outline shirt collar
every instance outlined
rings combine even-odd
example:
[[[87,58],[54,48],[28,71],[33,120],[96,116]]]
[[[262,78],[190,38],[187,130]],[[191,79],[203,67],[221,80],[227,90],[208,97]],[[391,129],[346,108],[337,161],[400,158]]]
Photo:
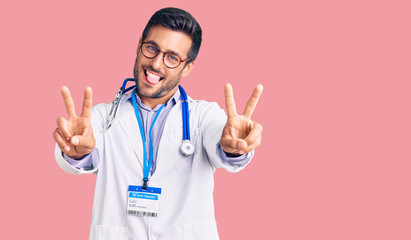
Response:
[[[181,94],[179,90],[177,90],[171,98],[166,102],[164,107],[166,107],[169,105],[173,106],[180,100],[181,96]],[[153,109],[151,109],[143,103],[137,93],[136,96],[136,100],[139,107],[144,109],[147,110],[152,111],[150,110],[157,111],[161,106],[162,105],[158,105]],[[132,101],[131,99],[132,91],[129,95],[128,93],[127,96],[125,98],[126,102],[128,100]]]

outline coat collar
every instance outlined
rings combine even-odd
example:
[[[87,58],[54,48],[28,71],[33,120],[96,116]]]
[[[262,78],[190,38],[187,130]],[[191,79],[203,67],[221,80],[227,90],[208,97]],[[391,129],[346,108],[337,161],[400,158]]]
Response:
[[[118,122],[124,133],[127,137],[136,155],[141,167],[143,167],[143,147],[142,149],[143,143],[140,135],[140,131],[135,115],[135,111],[132,103],[131,92],[130,94],[126,94],[121,98],[116,119]],[[168,117],[167,117],[163,132],[163,136],[167,136],[173,133],[173,131],[169,131],[175,129],[170,126],[182,126],[181,101],[180,97],[181,95],[180,91],[176,91],[176,92],[173,96],[167,103],[168,104],[170,103],[174,105],[170,112]],[[189,110],[191,110],[192,104],[192,97],[188,97],[189,106]]]

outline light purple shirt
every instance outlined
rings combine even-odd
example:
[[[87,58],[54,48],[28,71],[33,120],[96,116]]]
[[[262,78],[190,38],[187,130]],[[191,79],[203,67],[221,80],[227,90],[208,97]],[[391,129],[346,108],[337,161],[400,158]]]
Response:
[[[176,91],[176,92],[165,105],[161,111],[156,121],[153,126],[152,131],[153,155],[153,161],[151,170],[151,174],[153,174],[156,168],[156,160],[158,149],[158,147],[165,123],[169,113],[174,106],[180,99],[181,94],[180,91]],[[149,158],[149,131],[152,123],[159,109],[163,105],[158,105],[153,109],[149,108],[148,106],[144,105],[138,95],[136,93],[136,97],[138,108],[140,114],[145,134],[146,144],[147,157]],[[73,159],[64,154],[63,155],[68,163],[74,167],[79,168],[87,168],[91,167],[93,163],[92,161],[91,154],[86,155],[86,156],[79,160]],[[228,157],[222,149],[219,143],[220,154],[224,162],[229,162],[232,164],[238,163],[239,164],[244,161],[249,159],[252,155],[249,153],[242,155],[238,157]],[[131,96],[128,101],[132,101]]]

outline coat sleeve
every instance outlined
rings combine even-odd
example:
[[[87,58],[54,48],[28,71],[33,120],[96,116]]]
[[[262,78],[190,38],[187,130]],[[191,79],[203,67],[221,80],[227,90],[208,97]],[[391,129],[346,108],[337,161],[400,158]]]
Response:
[[[103,132],[105,124],[111,104],[100,104],[93,107],[91,118],[92,125],[93,129],[93,134],[96,141],[96,145],[92,152],[84,159],[81,161],[88,161],[87,167],[78,168],[70,164],[67,160],[67,155],[66,157],[56,143],[55,150],[55,158],[59,166],[65,171],[71,174],[85,174],[96,173],[98,170],[100,162],[100,154],[103,150],[103,142],[104,134]]]
[[[202,138],[202,144],[207,154],[209,161],[214,167],[219,168],[223,168],[229,172],[238,172],[245,168],[249,163],[253,157],[254,151],[250,152],[246,158],[241,161],[225,161],[222,156],[222,151],[220,146],[220,142],[222,134],[223,129],[226,123],[227,119],[226,115],[223,109],[220,108],[217,103],[208,103],[204,102],[201,107],[199,119],[200,125],[200,130]]]

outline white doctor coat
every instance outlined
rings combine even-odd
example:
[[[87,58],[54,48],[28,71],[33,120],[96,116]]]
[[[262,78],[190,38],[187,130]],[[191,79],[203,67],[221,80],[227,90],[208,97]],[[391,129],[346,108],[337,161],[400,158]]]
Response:
[[[215,240],[219,239],[214,213],[213,193],[214,185],[213,175],[216,168],[223,168],[230,172],[237,172],[243,169],[250,161],[251,157],[241,162],[226,162],[222,161],[218,147],[221,136],[222,130],[226,122],[226,116],[224,112],[217,104],[189,99],[190,119],[190,135],[195,148],[195,153],[187,158],[180,153],[180,147],[182,140],[182,123],[181,100],[174,106],[166,120],[158,150],[156,170],[149,179],[149,186],[162,188],[157,218],[135,216],[126,214],[128,185],[141,185],[143,177],[143,145],[130,96],[125,94],[121,99],[116,117],[111,127],[107,132],[103,133],[104,128],[111,104],[100,104],[94,107],[91,118],[96,145],[91,155],[93,159],[93,166],[89,169],[78,169],[69,164],[63,157],[60,149],[56,146],[55,157],[60,167],[68,173],[77,174],[97,173],[92,220],[89,240],[95,240],[134,240],[153,239],[176,240]]]

